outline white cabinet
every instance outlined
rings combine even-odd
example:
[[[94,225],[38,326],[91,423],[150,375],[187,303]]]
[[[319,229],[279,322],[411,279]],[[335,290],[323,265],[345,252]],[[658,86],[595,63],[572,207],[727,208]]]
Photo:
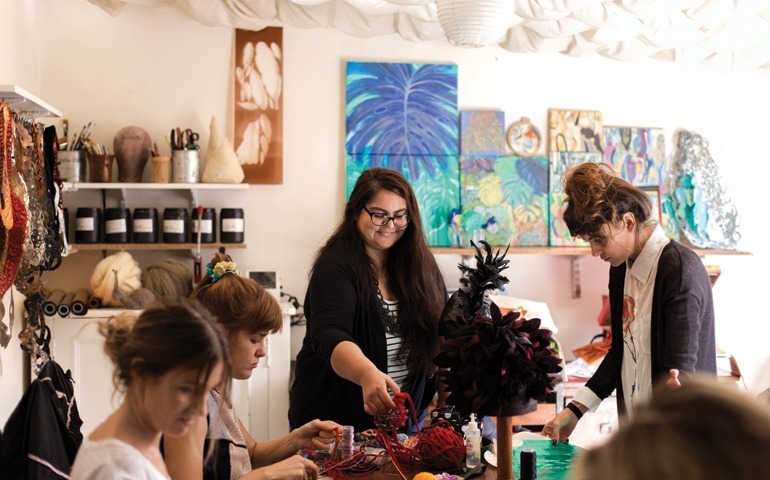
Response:
[[[122,312],[118,309],[89,310],[87,315],[80,317],[53,317],[48,320],[52,335],[50,345],[52,358],[58,362],[65,371],[71,369],[74,381],[75,394],[83,424],[81,431],[86,436],[120,404],[121,396],[114,392],[112,380],[113,365],[103,350],[103,339],[98,332],[97,321]],[[290,362],[290,315],[284,314],[283,332],[268,336],[268,355],[262,359],[248,381],[233,381],[233,403],[242,421],[257,442],[279,437],[289,432],[287,414],[289,390]]]

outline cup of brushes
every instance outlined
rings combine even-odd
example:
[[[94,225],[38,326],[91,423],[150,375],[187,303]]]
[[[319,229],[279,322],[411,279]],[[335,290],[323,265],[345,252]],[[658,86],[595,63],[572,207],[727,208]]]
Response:
[[[171,150],[171,159],[172,181],[175,183],[198,183],[200,176],[200,164],[198,140],[199,134],[189,129],[182,130],[179,128],[171,130],[171,138],[169,143]]]

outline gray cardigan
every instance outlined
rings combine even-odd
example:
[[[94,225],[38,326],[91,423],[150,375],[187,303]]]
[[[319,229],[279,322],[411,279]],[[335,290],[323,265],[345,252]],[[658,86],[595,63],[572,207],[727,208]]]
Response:
[[[653,385],[666,376],[670,368],[678,368],[684,375],[695,372],[716,374],[715,328],[713,301],[710,279],[701,259],[689,248],[672,240],[664,248],[659,259],[653,294],[651,322],[652,381]],[[604,399],[617,389],[618,412],[622,415],[626,412],[621,376],[623,356],[622,314],[626,263],[610,269],[609,289],[612,339],[610,350],[591,379],[586,384],[597,396]]]

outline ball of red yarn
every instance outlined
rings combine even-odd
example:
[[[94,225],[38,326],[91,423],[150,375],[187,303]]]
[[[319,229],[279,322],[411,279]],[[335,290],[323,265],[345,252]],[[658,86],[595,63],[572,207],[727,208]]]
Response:
[[[444,419],[429,426],[422,430],[417,448],[424,464],[430,467],[440,470],[451,470],[461,467],[465,459],[465,446],[462,438],[453,428],[450,423]]]

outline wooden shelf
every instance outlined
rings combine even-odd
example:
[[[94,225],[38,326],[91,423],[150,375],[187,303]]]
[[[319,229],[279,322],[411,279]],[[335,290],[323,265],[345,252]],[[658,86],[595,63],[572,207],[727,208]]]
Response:
[[[98,244],[70,244],[70,253],[82,251],[119,250],[197,250],[197,243],[181,243],[177,244],[159,243],[153,243],[139,244],[135,243],[127,244],[100,243]],[[201,249],[216,249],[223,245],[227,249],[244,249],[248,246],[244,243],[201,243]]]
[[[559,255],[568,256],[591,255],[591,251],[589,247],[558,247],[537,246],[533,247],[510,247],[506,255],[532,254],[537,255]],[[441,255],[450,254],[465,256],[474,256],[477,251],[473,248],[447,247],[430,247],[432,253]],[[713,255],[753,255],[749,252],[734,250],[710,249],[691,248],[700,256]],[[506,246],[501,247],[493,247],[493,252],[497,252],[504,253]]]
[[[94,190],[176,190],[212,190],[235,189],[249,189],[249,184],[198,183],[130,183],[108,182],[102,183],[80,182],[63,182],[63,191]]]

